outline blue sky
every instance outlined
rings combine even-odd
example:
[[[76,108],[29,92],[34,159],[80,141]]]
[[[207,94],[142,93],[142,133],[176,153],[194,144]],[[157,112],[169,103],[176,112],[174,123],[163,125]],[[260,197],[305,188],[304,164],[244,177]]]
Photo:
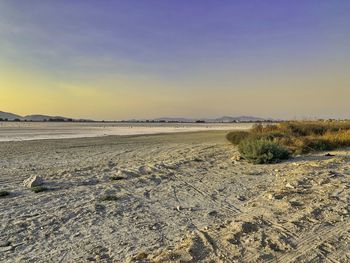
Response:
[[[350,95],[349,79],[350,37],[350,1],[250,1],[236,0],[208,1],[204,0],[178,1],[145,1],[139,0],[117,1],[78,1],[38,1],[2,0],[0,4],[0,68],[6,76],[0,82],[0,88],[6,96],[0,98],[1,109],[25,114],[36,112],[106,119],[141,118],[164,116],[191,116],[198,117],[247,114],[281,118],[304,117],[349,117],[349,107],[343,96]]]

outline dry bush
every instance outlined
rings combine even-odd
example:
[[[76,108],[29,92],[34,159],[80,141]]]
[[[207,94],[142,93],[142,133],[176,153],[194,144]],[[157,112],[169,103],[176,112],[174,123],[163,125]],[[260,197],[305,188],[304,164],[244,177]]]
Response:
[[[249,161],[253,163],[258,164],[275,163],[289,158],[290,154],[288,150],[284,147],[277,143],[273,142],[269,140],[261,139],[249,138],[240,142],[239,146],[239,150],[242,156]]]
[[[269,142],[280,146],[293,154],[299,154],[317,151],[326,151],[336,149],[343,147],[350,147],[350,121],[294,121],[292,122],[284,122],[274,125],[269,124],[265,125],[260,124],[255,126],[248,132],[241,132],[237,131],[227,134],[226,138],[235,145],[239,145],[240,152],[244,157],[248,153],[242,149],[251,149],[253,155],[259,155],[259,152],[253,152],[253,147],[262,147],[261,142],[262,140],[266,146]],[[240,146],[242,144],[246,145],[244,147]]]
[[[249,132],[245,131],[231,131],[233,132],[229,132],[226,136],[226,139],[230,142],[235,145],[237,145],[243,140],[247,138],[250,134]]]

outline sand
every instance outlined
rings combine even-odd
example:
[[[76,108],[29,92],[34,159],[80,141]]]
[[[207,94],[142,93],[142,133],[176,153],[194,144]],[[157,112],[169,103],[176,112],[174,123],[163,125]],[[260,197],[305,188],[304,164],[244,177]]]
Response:
[[[99,137],[115,135],[131,135],[154,134],[198,131],[215,130],[233,130],[237,129],[242,130],[251,128],[253,124],[251,123],[97,123],[53,122],[0,122],[0,141],[19,141],[32,140],[55,139],[80,138],[93,137]]]
[[[11,196],[0,199],[0,262],[350,262],[350,247],[349,188],[350,184],[349,150],[336,151],[334,157],[326,157],[321,153],[298,157],[286,162],[270,165],[254,165],[241,161],[235,161],[237,150],[224,139],[226,131],[209,131],[156,135],[128,136],[112,136],[92,138],[8,142],[0,142],[0,190],[5,189],[11,191]],[[35,193],[24,187],[22,182],[33,175],[42,176],[49,191]],[[111,176],[119,180],[111,181]]]

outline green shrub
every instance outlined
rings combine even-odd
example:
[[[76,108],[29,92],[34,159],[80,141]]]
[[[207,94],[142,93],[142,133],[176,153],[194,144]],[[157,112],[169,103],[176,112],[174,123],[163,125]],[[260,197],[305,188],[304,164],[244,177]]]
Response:
[[[248,131],[236,131],[228,133],[226,137],[229,141],[238,146],[242,156],[243,157],[255,163],[269,163],[288,158],[290,154],[300,154],[318,151],[327,151],[344,147],[350,147],[350,121],[291,121],[277,124],[271,124],[263,125],[261,124],[255,125]]]
[[[246,159],[251,162],[256,164],[260,164],[275,163],[281,160],[288,159],[290,155],[289,151],[284,147],[275,142],[269,140],[263,139],[248,138],[240,142],[238,146],[240,154]]]
[[[226,136],[226,139],[230,142],[235,145],[238,145],[241,141],[245,139],[249,136],[249,132],[245,131],[231,131],[233,132],[229,132]]]
[[[283,133],[284,132],[274,131],[267,131],[269,132],[256,133],[252,133],[251,136],[252,138],[259,139],[274,141],[277,141],[283,139],[281,138],[286,138],[290,137],[289,134]]]

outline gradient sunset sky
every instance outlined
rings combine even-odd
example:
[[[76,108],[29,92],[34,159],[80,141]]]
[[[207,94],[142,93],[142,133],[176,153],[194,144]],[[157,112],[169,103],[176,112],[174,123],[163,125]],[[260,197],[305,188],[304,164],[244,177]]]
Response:
[[[182,0],[41,0],[0,0],[0,110],[26,115],[36,113],[84,118],[105,119],[149,118],[158,117],[216,117],[224,115],[251,115],[264,117],[285,118],[324,117],[350,118],[350,0],[344,0]]]

